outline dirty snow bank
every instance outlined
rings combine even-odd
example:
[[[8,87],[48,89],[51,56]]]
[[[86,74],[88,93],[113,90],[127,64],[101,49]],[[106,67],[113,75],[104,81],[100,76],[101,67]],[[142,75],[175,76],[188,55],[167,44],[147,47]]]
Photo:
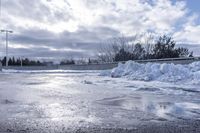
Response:
[[[119,62],[118,66],[110,71],[105,71],[100,74],[102,76],[109,76],[117,78],[118,77],[125,77],[132,80],[154,81],[171,82],[180,82],[184,81],[185,82],[189,82],[195,84],[200,84],[200,62],[195,62],[191,64],[187,65],[183,65],[165,64],[167,63],[162,64],[154,63],[141,64],[131,61],[129,61],[124,64],[120,63]]]

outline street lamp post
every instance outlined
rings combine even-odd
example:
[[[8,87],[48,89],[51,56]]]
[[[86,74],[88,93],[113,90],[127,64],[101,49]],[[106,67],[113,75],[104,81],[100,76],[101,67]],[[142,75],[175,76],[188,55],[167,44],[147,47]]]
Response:
[[[1,0],[0,1],[0,29],[2,25],[1,24],[1,15],[2,13],[1,14],[2,8],[1,10],[2,6],[1,8],[2,4]],[[0,43],[1,45],[1,41],[2,41],[0,37]],[[1,62],[0,62],[1,65],[3,63]],[[0,33],[0,35],[1,35],[1,34]]]
[[[1,18],[1,7],[2,3],[1,0],[0,1],[0,20]]]
[[[21,58],[21,68],[23,65],[23,55]]]
[[[13,33],[13,31],[9,30],[2,30],[0,31],[6,33],[6,67],[8,67],[8,38],[9,40],[8,35],[9,33]]]

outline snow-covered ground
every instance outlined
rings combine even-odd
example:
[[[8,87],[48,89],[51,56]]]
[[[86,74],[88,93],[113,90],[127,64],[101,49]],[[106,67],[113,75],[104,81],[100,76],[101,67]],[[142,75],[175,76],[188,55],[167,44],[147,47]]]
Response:
[[[200,120],[200,91],[198,82],[188,82],[193,79],[198,71],[198,63],[186,66],[162,65],[154,64],[140,65],[129,61],[126,65],[121,65],[110,72],[87,71],[60,71],[16,71],[5,70],[0,73],[0,131],[5,132],[16,132],[20,131],[35,132],[48,130],[57,132],[62,131],[67,131],[70,129],[78,129],[82,127],[88,128],[98,126],[108,128],[134,128],[138,125],[150,123],[162,123],[180,120]],[[181,78],[175,82],[170,80],[166,80],[163,75],[166,77],[171,77],[176,72]],[[149,76],[155,71],[157,76]],[[125,78],[113,78],[110,76],[117,77],[127,77]],[[135,76],[137,72],[141,76],[139,77]],[[142,74],[148,78],[142,78]],[[186,79],[181,75],[187,75]],[[184,68],[180,71],[178,67]],[[147,70],[146,70],[147,66],[151,67]],[[100,75],[110,75],[108,76],[98,76]],[[174,71],[168,74],[172,70]],[[138,72],[132,71],[137,70]]]

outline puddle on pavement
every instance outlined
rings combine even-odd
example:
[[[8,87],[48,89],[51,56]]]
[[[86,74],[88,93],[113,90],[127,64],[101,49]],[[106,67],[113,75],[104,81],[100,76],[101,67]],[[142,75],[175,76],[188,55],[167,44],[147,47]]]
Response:
[[[25,83],[25,85],[41,85],[47,83],[45,82],[28,82],[30,83]]]
[[[0,103],[5,104],[13,104],[14,102],[14,101],[6,99],[0,101],[2,102]]]
[[[174,87],[169,87],[171,88],[167,87],[169,88],[164,88],[167,89],[178,90],[186,92],[195,93],[200,93],[200,91],[198,91],[198,88],[194,88],[190,89],[186,88]]]
[[[153,88],[143,87],[145,88],[140,88],[135,91],[147,91],[151,92],[160,91],[160,89],[158,88]]]
[[[109,107],[117,109],[124,109],[128,111],[140,111],[146,113],[144,114],[149,114],[154,115],[158,117],[158,121],[168,120],[183,119],[187,119],[194,118],[199,119],[200,117],[200,104],[196,103],[180,101],[177,101],[177,102],[172,99],[168,98],[157,97],[153,97],[156,95],[149,96],[148,94],[147,96],[145,95],[135,94],[137,95],[130,95],[118,97],[105,98],[101,100],[96,101],[96,103],[107,107],[109,108]]]

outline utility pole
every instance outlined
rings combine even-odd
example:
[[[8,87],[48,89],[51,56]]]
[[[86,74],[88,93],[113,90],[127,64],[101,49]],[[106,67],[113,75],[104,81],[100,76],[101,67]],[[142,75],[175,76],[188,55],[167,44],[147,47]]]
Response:
[[[23,55],[21,58],[21,68],[23,65]]]
[[[1,24],[1,15],[2,13],[1,14],[2,8],[1,10],[2,6],[1,8],[2,4],[1,0],[0,1],[0,30],[2,25]],[[1,45],[1,41],[2,41],[0,36],[0,43]],[[1,62],[0,62],[1,65],[3,63]],[[1,34],[0,33],[0,35],[1,35]]]
[[[1,7],[2,3],[1,0],[0,1],[0,20],[1,18]]]
[[[1,32],[6,33],[6,67],[8,67],[8,38],[9,40],[8,35],[9,33],[13,33],[13,31],[9,30],[1,30]]]

